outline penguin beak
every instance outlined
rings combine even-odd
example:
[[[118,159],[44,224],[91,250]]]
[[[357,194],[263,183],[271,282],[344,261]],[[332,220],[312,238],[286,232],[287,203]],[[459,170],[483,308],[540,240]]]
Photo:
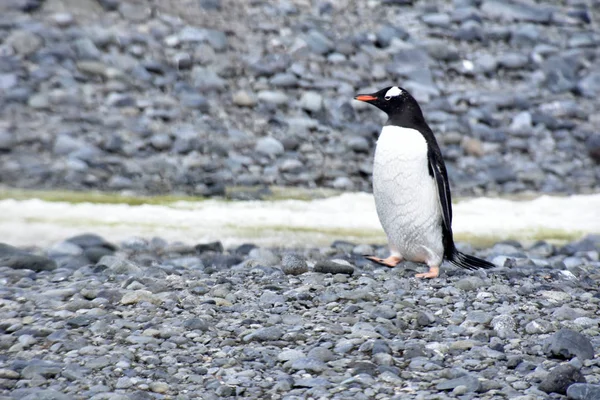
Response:
[[[377,97],[372,95],[366,94],[360,94],[356,96],[355,95],[354,99],[365,102],[369,102],[377,100]]]

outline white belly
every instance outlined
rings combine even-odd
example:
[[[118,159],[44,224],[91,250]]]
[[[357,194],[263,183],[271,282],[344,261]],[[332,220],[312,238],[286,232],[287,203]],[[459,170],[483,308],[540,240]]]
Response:
[[[428,172],[427,144],[424,138],[418,131],[394,126],[384,126],[378,140],[375,154],[373,176],[373,189],[377,212],[382,226],[388,237],[391,251],[410,261],[440,264],[443,257],[443,250],[441,226],[441,212],[436,184]]]

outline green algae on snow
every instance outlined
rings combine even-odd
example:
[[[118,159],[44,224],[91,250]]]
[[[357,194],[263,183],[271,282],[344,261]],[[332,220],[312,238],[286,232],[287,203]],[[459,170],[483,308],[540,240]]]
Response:
[[[135,206],[147,204],[152,205],[167,205],[179,201],[201,201],[206,199],[201,197],[197,197],[182,195],[162,195],[152,196],[129,194],[110,192],[86,191],[48,190],[34,190],[24,189],[0,188],[0,200],[10,199],[19,200],[39,199],[44,201],[53,202],[64,202],[74,204],[83,203],[106,204],[125,204]]]
[[[19,200],[39,199],[50,202],[63,202],[75,204],[82,203],[107,204],[125,204],[133,206],[146,205],[167,205],[178,202],[199,202],[209,199],[205,197],[183,194],[161,195],[139,195],[132,193],[102,192],[96,191],[44,190],[21,189],[0,187],[0,200],[10,199]],[[233,187],[227,188],[225,196],[220,201],[241,200],[245,198],[269,201],[288,200],[310,200],[326,198],[341,194],[334,189],[320,188],[313,189],[275,186],[273,187]]]

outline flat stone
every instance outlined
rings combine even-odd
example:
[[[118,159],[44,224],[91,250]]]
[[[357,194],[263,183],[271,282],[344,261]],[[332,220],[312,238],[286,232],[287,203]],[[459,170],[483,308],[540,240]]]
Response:
[[[544,345],[544,351],[547,356],[566,359],[570,359],[576,357],[581,360],[594,359],[594,350],[591,342],[589,338],[579,333],[569,329],[562,329],[547,339]]]
[[[23,30],[15,30],[5,39],[5,43],[12,47],[15,51],[17,53],[25,57],[29,56],[38,50],[43,46],[43,39],[35,33],[29,31]]]
[[[284,333],[282,329],[278,327],[272,326],[270,327],[266,327],[257,329],[256,331],[247,335],[242,339],[246,342],[255,341],[263,342],[261,341],[273,341],[278,340],[282,337]]]
[[[320,373],[324,371],[327,367],[327,365],[321,361],[316,359],[307,357],[302,357],[304,358],[299,358],[292,361],[291,368],[294,370],[304,370],[308,372],[316,373]]]
[[[318,93],[309,91],[303,93],[300,99],[299,104],[301,108],[311,112],[318,112],[322,110],[323,104],[323,100],[322,96]]]
[[[100,266],[105,267],[112,271],[113,273],[134,276],[138,276],[142,275],[143,271],[139,266],[132,262],[122,258],[110,255],[102,257],[95,266]]]
[[[265,138],[260,138],[257,142],[255,146],[255,151],[263,154],[269,156],[275,157],[283,154],[285,151],[283,144],[278,140],[272,137],[263,137]]]
[[[452,390],[460,386],[466,387],[466,392],[475,392],[479,390],[481,384],[478,378],[474,376],[469,375],[465,375],[460,377],[442,382],[436,385],[436,390],[446,390],[444,391]]]
[[[326,260],[324,261],[319,261],[315,264],[313,268],[314,272],[324,273],[339,274],[343,274],[352,275],[354,272],[354,267],[347,262],[344,264],[339,262]]]
[[[17,248],[0,242],[0,266],[5,266],[14,269],[28,269],[37,272],[53,270],[57,268],[57,264],[52,260],[48,258],[31,254]]]
[[[578,383],[573,383],[568,386],[566,393],[568,399],[573,400],[595,400],[600,399],[600,385],[596,384]]]
[[[242,90],[234,93],[232,97],[233,103],[239,106],[246,107],[252,107],[256,105],[258,101],[257,97],[252,93],[248,93],[250,92]]]

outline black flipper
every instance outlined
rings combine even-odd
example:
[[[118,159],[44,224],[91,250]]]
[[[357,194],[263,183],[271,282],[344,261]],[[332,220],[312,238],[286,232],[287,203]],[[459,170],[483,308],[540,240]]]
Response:
[[[470,270],[480,269],[478,268],[486,269],[495,267],[495,265],[489,262],[479,258],[459,252],[454,245],[451,225],[452,221],[452,208],[451,197],[447,173],[440,150],[434,139],[428,141],[429,145],[428,159],[429,161],[429,172],[435,180],[438,191],[438,196],[442,213],[442,236],[444,248],[444,258],[456,266]]]

